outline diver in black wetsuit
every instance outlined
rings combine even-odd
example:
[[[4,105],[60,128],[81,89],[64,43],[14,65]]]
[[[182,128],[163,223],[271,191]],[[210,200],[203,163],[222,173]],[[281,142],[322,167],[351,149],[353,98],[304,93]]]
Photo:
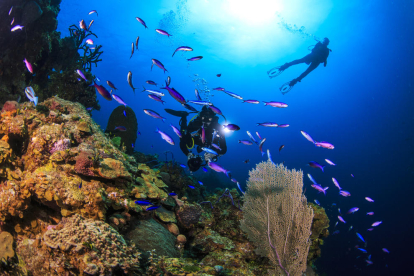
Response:
[[[300,81],[305,77],[312,71],[318,67],[320,63],[324,63],[325,68],[327,64],[327,59],[329,55],[330,49],[326,46],[328,46],[330,42],[328,38],[324,38],[323,42],[318,42],[313,48],[311,53],[300,59],[292,61],[293,62],[286,63],[279,68],[280,71],[283,71],[293,65],[304,63],[308,64],[309,66],[306,71],[302,73],[299,77],[292,80],[288,85],[293,86],[298,82],[302,82]]]
[[[190,113],[183,111],[179,111],[165,110],[170,114],[181,117],[180,124],[182,136],[180,140],[180,147],[183,153],[187,156],[188,160],[187,164],[191,172],[197,171],[201,166],[203,162],[202,158],[193,154],[190,150],[196,146],[197,154],[202,152],[202,147],[209,148],[216,152],[221,156],[227,152],[227,147],[222,125],[218,123],[219,119],[211,109],[204,105],[199,114],[187,124],[187,117]],[[211,161],[217,161],[217,156],[207,152],[203,155],[206,162]],[[202,137],[203,127],[204,131],[205,141],[202,141]],[[213,143],[219,147],[219,149],[212,146]]]

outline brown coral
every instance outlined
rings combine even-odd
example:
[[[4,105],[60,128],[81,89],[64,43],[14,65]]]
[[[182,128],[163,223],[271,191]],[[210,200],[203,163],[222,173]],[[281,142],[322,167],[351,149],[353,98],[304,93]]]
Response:
[[[10,258],[14,257],[15,254],[13,248],[13,239],[12,235],[8,232],[1,232],[0,235],[0,260],[4,260],[6,261]]]
[[[191,204],[186,204],[182,206],[176,211],[176,215],[181,225],[185,228],[190,228],[200,220],[202,210],[200,206]]]

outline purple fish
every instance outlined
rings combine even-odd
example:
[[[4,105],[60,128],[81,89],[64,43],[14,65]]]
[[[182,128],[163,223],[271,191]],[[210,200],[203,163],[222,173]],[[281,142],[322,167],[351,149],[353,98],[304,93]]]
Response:
[[[252,145],[253,143],[253,142],[246,140],[239,140],[238,142],[243,144],[246,145]]]
[[[335,186],[340,190],[342,190],[342,189],[339,184],[337,180],[334,178],[332,178],[332,180]]]
[[[325,161],[330,165],[335,166],[337,165],[328,159],[325,159]]]
[[[31,63],[25,58],[24,60],[23,60],[28,70],[32,75],[33,73],[33,67]]]
[[[198,101],[202,101],[202,100],[197,89],[195,89],[195,94],[196,98]]]
[[[369,197],[365,197],[365,199],[369,202],[374,202],[374,200]]]
[[[192,51],[194,50],[190,47],[186,46],[181,46],[177,48],[174,52],[172,56],[173,57],[177,51]]]
[[[192,100],[188,101],[188,102],[199,105],[212,105],[212,103],[205,101],[190,101]]]
[[[374,215],[374,212],[368,212],[365,214],[370,215]]]
[[[212,89],[214,90],[221,91],[225,91],[225,88],[219,87],[215,88]]]
[[[12,6],[9,11],[8,14],[10,16],[12,12],[13,8],[13,6]]]
[[[197,57],[193,57],[189,59],[186,60],[188,61],[195,61],[199,60],[203,58],[202,56],[195,56]]]
[[[174,126],[171,124],[170,125],[172,128],[174,132],[175,134],[176,132],[176,135],[180,138],[182,138],[182,134],[179,129]]]
[[[329,149],[334,149],[334,145],[330,143],[322,141],[323,142],[316,142],[315,140],[315,146],[324,148]]]
[[[265,153],[262,148],[264,143],[266,140],[266,138],[262,139],[259,145],[259,150],[260,150],[262,157]]]
[[[223,168],[219,165],[216,163],[212,162],[208,162],[208,166],[213,170],[217,172],[221,172],[225,174],[229,177],[230,177],[229,174],[231,172]]]
[[[346,221],[340,216],[338,216],[339,221],[344,222],[342,223],[346,223]]]
[[[173,35],[171,35],[167,32],[163,30],[159,29],[156,29],[156,32],[160,34],[165,35],[169,37],[171,36]]]
[[[99,94],[100,94],[107,100],[111,101],[112,99],[111,95],[107,90],[106,88],[101,85],[97,85],[95,82],[93,85],[95,87]]]
[[[367,231],[373,231],[374,229],[375,228],[371,228],[367,229]]]
[[[360,209],[357,207],[353,207],[355,208],[351,208],[347,213],[348,214],[354,213],[358,211]]]
[[[118,103],[123,105],[126,106],[127,104],[118,96],[114,94],[112,94],[113,99],[117,101]]]
[[[136,20],[142,24],[145,28],[147,28],[146,24],[141,18],[137,17],[136,16]]]
[[[115,86],[111,81],[107,81],[108,87],[109,85],[112,89],[117,90],[118,90]]]
[[[149,98],[162,103],[163,105],[165,101],[164,101],[159,97],[153,94],[148,94],[148,96]]]
[[[212,105],[210,105],[209,108],[215,113],[219,115],[222,115],[222,113],[220,109]]]
[[[240,96],[232,92],[228,91],[222,91],[224,92],[228,95],[234,98],[242,100],[243,98]]]
[[[174,145],[175,144],[172,138],[167,134],[161,131],[157,128],[156,131],[157,132],[161,135],[162,139],[163,139],[168,143],[172,145]]]
[[[385,249],[387,248],[382,248],[382,251],[386,253],[390,253],[389,250]]]
[[[318,185],[318,184],[313,178],[310,174],[307,174],[308,178],[310,179],[313,184]]]
[[[136,48],[137,51],[138,49],[139,38],[141,37],[137,36],[135,44]]]
[[[25,26],[18,25],[14,26],[11,30],[11,32],[13,32],[17,30],[22,30],[24,27]]]
[[[146,83],[152,85],[156,85],[154,86],[158,85],[153,81],[151,80],[147,80]]]
[[[311,167],[314,168],[318,168],[322,170],[323,173],[324,170],[324,166],[320,165],[318,162],[314,161],[311,161],[307,164]]]
[[[289,106],[285,103],[280,102],[276,102],[270,101],[272,102],[264,102],[265,107],[267,105],[274,107],[283,108],[285,108]]]
[[[257,123],[257,126],[272,127],[278,127],[278,124],[273,122],[266,122],[264,123]]]
[[[164,87],[160,89],[166,89],[173,98],[182,104],[185,104],[186,102],[185,98],[177,91],[173,88],[171,88],[167,85]]]
[[[77,69],[76,72],[80,77],[86,81],[88,81],[85,76],[81,70]]]
[[[379,221],[375,222],[371,225],[374,227],[375,227],[381,224],[382,222],[383,221]]]
[[[217,145],[213,143],[212,142],[211,146],[221,151],[221,148]]]
[[[205,144],[206,139],[205,138],[205,129],[203,124],[201,127],[201,138],[202,144]]]
[[[254,143],[258,144],[257,140],[254,138],[254,135],[253,137],[249,131],[247,131],[248,136],[249,136]]]
[[[290,126],[289,124],[279,124],[278,127],[281,128],[286,128]]]
[[[152,59],[151,71],[152,69],[154,64],[158,67],[164,71],[165,74],[166,70],[168,72],[165,68],[163,64],[159,61],[156,59]]]
[[[154,118],[158,119],[162,119],[163,122],[167,119],[161,116],[156,112],[152,110],[148,109],[144,109],[144,112],[148,115]]]
[[[315,142],[311,136],[302,130],[301,129],[301,134],[309,141],[313,143],[315,143]]]
[[[240,127],[234,124],[226,124],[228,125],[223,125],[224,128],[231,131],[236,131],[240,130]]]
[[[93,10],[89,12],[88,15],[90,15],[94,13],[96,13],[98,17],[98,14],[96,10]]]
[[[260,102],[261,101],[255,100],[243,100],[243,104],[244,103],[259,104]]]
[[[338,193],[341,193],[339,194],[345,197],[348,197],[352,195],[347,191],[343,190],[342,190]]]
[[[312,187],[318,191],[324,193],[325,196],[326,194],[326,190],[330,187],[326,187],[324,188],[318,184],[312,184],[311,187]]]
[[[117,128],[116,126],[114,130],[125,131],[127,130],[126,127],[122,126],[117,126]]]
[[[257,133],[256,131],[256,134],[261,141],[263,139],[258,131]]]

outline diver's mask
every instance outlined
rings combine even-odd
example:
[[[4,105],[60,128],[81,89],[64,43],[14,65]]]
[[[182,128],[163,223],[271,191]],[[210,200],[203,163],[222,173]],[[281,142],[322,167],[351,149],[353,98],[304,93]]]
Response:
[[[213,118],[205,115],[201,117],[202,122],[205,126],[209,126],[212,122],[213,120]]]
[[[200,167],[202,163],[202,161],[201,157],[197,156],[197,157],[190,158],[187,163],[188,166],[191,172],[193,172],[197,171]]]

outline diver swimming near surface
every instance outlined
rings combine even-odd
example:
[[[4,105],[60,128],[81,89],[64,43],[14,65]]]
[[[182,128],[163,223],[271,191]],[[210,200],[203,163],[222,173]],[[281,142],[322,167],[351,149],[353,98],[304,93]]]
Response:
[[[176,111],[169,109],[164,109],[170,114],[181,118],[180,121],[180,130],[182,134],[182,138],[180,138],[180,147],[182,151],[188,158],[187,164],[191,172],[194,172],[211,161],[215,162],[221,156],[227,152],[227,147],[222,125],[218,122],[219,118],[215,114],[209,107],[203,106],[202,110],[187,124],[187,117],[190,113],[183,111]],[[195,146],[198,154],[204,151],[204,159],[205,163],[203,165],[203,159],[198,155],[193,154],[191,151]]]
[[[275,67],[268,71],[269,78],[275,77],[279,75],[285,70],[291,66],[296,64],[305,63],[309,65],[309,66],[299,77],[292,80],[284,84],[280,88],[283,95],[290,91],[297,82],[301,82],[302,79],[308,75],[308,74],[319,66],[319,64],[324,63],[324,67],[326,67],[329,54],[332,50],[327,47],[330,42],[328,38],[324,38],[323,42],[318,42],[311,51],[311,53],[300,59],[295,60],[287,63],[281,66]]]

